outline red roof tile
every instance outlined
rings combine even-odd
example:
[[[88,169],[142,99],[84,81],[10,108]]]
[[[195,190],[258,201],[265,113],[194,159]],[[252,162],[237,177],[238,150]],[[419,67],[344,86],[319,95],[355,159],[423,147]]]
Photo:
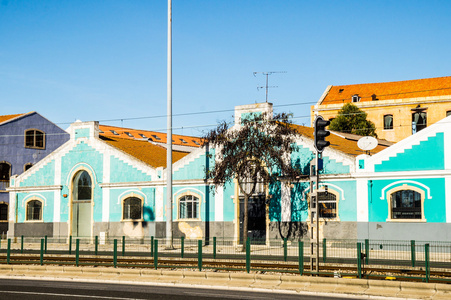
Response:
[[[101,135],[111,137],[119,137],[127,139],[150,139],[155,142],[167,144],[166,134],[164,133],[152,131],[134,129],[118,127],[114,126],[103,125],[99,125],[99,129],[104,132]],[[172,137],[174,145],[178,145],[194,147],[200,147],[203,142],[201,138],[189,136],[179,135],[173,134]],[[114,134],[113,131],[117,133],[118,134]]]
[[[99,138],[106,142],[112,146],[134,157],[155,168],[160,167],[166,167],[166,157],[167,153],[166,148],[149,142],[146,140],[137,140],[130,138],[125,138],[113,136],[107,136],[100,134]],[[173,151],[172,154],[172,159],[173,163],[189,154],[185,152]]]
[[[352,96],[357,94],[360,98],[360,102],[372,101],[372,95],[375,95],[376,99],[380,100],[399,99],[438,96],[451,95],[451,76],[443,77],[422,79],[402,81],[393,82],[373,83],[349,85],[333,86],[331,88],[321,103],[321,105],[336,104],[340,104],[352,102]]]

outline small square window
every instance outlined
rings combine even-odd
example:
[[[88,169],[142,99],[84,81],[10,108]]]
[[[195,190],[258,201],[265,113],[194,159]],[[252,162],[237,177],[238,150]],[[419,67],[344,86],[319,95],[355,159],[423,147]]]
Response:
[[[127,132],[123,132],[130,137],[134,137],[131,133]]]
[[[160,138],[156,135],[152,135],[152,137],[153,137],[157,140],[161,140],[161,138]]]
[[[114,135],[118,135],[120,134],[113,130],[110,130],[110,133],[111,131]]]

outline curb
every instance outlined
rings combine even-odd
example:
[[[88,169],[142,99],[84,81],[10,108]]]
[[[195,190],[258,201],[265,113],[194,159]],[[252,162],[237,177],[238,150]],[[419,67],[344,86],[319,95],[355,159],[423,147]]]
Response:
[[[321,295],[334,294],[339,297],[347,295],[362,296],[366,298],[383,297],[394,297],[404,299],[451,299],[451,285],[441,284],[358,279],[316,277],[281,274],[270,274],[231,272],[199,271],[191,270],[142,269],[130,268],[94,267],[17,265],[0,265],[0,278],[17,278],[24,277],[42,279],[78,280],[89,281],[128,283],[156,285],[179,284],[187,286],[212,286],[224,289],[244,289],[273,291]]]

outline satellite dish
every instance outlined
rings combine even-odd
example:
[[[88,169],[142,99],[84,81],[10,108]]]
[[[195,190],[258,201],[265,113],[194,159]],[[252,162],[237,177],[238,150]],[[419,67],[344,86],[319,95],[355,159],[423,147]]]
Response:
[[[369,151],[375,148],[378,144],[378,142],[376,138],[370,136],[367,136],[360,138],[357,143],[358,147],[363,150],[365,151]]]

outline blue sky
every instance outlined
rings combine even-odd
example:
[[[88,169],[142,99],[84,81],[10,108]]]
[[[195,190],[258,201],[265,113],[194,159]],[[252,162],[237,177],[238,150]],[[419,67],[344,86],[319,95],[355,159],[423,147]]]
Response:
[[[269,100],[275,105],[275,112],[293,112],[295,123],[310,125],[310,106],[318,100],[328,85],[336,85],[416,79],[451,75],[451,46],[450,31],[451,1],[332,1],[246,0],[173,0],[173,117],[174,134],[200,135],[220,120],[232,120],[234,106],[265,101],[265,90],[256,88],[265,84],[265,77],[260,74],[253,76],[253,72],[286,71],[269,75],[269,85],[278,87],[269,89]],[[84,121],[97,120],[104,124],[134,128],[165,131],[166,115],[167,0],[88,0],[0,0],[0,115],[37,111],[64,129],[77,119]]]

